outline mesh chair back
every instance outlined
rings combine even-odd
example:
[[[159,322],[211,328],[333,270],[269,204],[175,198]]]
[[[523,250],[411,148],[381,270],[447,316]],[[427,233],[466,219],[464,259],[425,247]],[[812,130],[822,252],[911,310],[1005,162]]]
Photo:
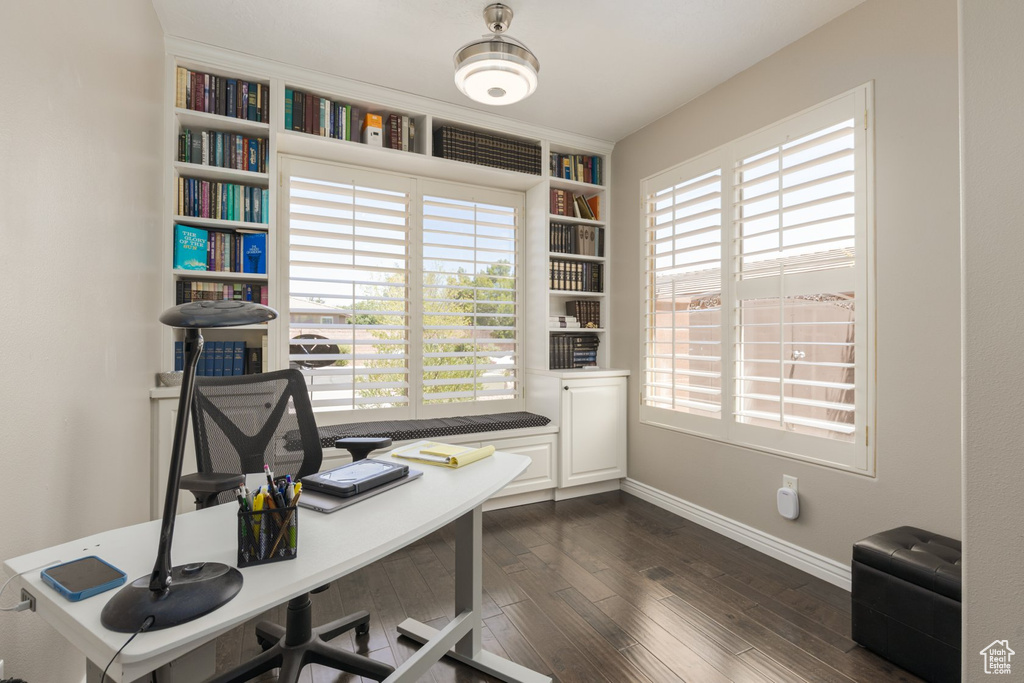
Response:
[[[266,463],[278,478],[289,474],[295,479],[318,472],[322,459],[322,450],[304,378],[298,370],[289,369],[262,374],[196,379],[192,414],[198,471],[224,473],[261,473]],[[235,498],[231,491],[218,496],[218,504]]]

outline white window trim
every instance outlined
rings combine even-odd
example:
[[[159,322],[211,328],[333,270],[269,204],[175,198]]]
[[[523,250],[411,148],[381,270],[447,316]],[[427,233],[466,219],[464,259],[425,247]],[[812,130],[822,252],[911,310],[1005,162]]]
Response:
[[[734,401],[736,301],[737,293],[733,190],[723,187],[722,198],[723,246],[722,319],[722,416],[716,419],[645,405],[643,389],[638,394],[639,422],[759,452],[790,458],[862,475],[875,477],[876,465],[875,427],[876,419],[876,312],[873,82],[869,82],[721,146],[640,180],[640,197],[645,197],[645,186],[649,181],[675,173],[678,183],[721,167],[724,179],[733,172],[733,161],[778,143],[780,129],[799,120],[802,130],[813,129],[820,118],[820,129],[836,121],[836,107],[851,106],[843,101],[853,98],[855,145],[864,151],[864,168],[856,168],[855,185],[859,205],[854,228],[858,246],[856,285],[858,304],[855,314],[855,343],[859,353],[855,373],[855,411],[857,418],[853,443],[834,442],[828,439],[739,423],[732,418]],[[639,311],[647,311],[647,247],[646,202],[639,202]],[[647,340],[646,320],[642,320],[639,328],[640,369],[645,373]],[[743,282],[745,294],[759,285],[757,279]]]
[[[289,236],[289,180],[292,175],[309,175],[346,182],[353,175],[391,176],[398,187],[407,187],[409,192],[409,291],[422,292],[423,273],[422,262],[422,195],[443,193],[446,188],[462,188],[476,201],[496,203],[507,202],[519,209],[516,285],[517,395],[513,399],[474,401],[427,405],[422,404],[423,338],[417,331],[423,328],[422,294],[410,297],[409,334],[409,405],[403,407],[324,411],[317,414],[317,424],[340,424],[373,420],[415,419],[474,415],[525,410],[525,351],[526,345],[525,282],[527,271],[525,262],[526,206],[525,193],[392,172],[279,153],[279,188],[276,273],[274,286],[280,322],[277,326],[279,367],[289,367],[289,292],[290,247]]]

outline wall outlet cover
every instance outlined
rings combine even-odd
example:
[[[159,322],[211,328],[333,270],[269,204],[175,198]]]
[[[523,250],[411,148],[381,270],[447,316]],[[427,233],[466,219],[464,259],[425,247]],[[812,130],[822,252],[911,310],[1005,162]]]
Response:
[[[793,476],[787,475],[783,475],[783,488],[791,489],[798,492],[798,478]]]

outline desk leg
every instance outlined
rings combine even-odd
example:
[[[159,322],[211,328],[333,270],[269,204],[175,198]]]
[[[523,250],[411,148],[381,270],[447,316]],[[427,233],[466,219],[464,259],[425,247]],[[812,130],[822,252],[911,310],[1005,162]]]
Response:
[[[518,664],[483,650],[481,644],[482,548],[482,507],[477,507],[455,521],[456,544],[455,611],[457,617],[440,631],[408,618],[397,626],[399,633],[423,644],[423,648],[399,667],[384,683],[401,683],[418,680],[441,656],[447,656],[509,683],[550,683],[550,678]]]

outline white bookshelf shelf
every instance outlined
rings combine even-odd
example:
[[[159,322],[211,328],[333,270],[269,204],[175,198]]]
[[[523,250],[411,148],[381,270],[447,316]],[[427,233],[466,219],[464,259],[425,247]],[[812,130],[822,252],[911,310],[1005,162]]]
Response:
[[[212,280],[239,281],[266,282],[268,279],[268,274],[220,271],[176,269],[175,269],[171,272],[176,278],[185,279],[199,279]]]
[[[602,292],[572,291],[568,290],[548,289],[548,291],[551,296],[563,296],[573,298],[578,297],[595,298],[604,297],[606,293]]]
[[[221,132],[238,133],[267,138],[270,132],[270,124],[261,122],[180,108],[174,108],[173,112],[180,127]]]
[[[265,223],[257,223],[241,221],[174,215],[173,219],[175,223],[179,223],[211,228],[229,230],[253,230],[263,232],[269,231],[269,225]]]
[[[552,222],[557,222],[575,224],[591,225],[600,227],[605,225],[605,221],[601,220],[593,220],[569,216],[565,216],[554,214],[549,214],[549,220]]]
[[[583,194],[589,196],[596,194],[601,193],[605,190],[605,186],[579,181],[575,181],[554,176],[549,176],[548,179],[551,185],[551,187],[570,191],[576,194]]]
[[[269,174],[230,168],[184,162],[177,161],[173,165],[175,171],[181,176],[221,181],[234,181],[242,184],[267,186],[269,179]]]
[[[586,261],[602,263],[606,261],[606,257],[567,253],[557,252],[548,252],[549,259],[562,259],[571,260]]]

